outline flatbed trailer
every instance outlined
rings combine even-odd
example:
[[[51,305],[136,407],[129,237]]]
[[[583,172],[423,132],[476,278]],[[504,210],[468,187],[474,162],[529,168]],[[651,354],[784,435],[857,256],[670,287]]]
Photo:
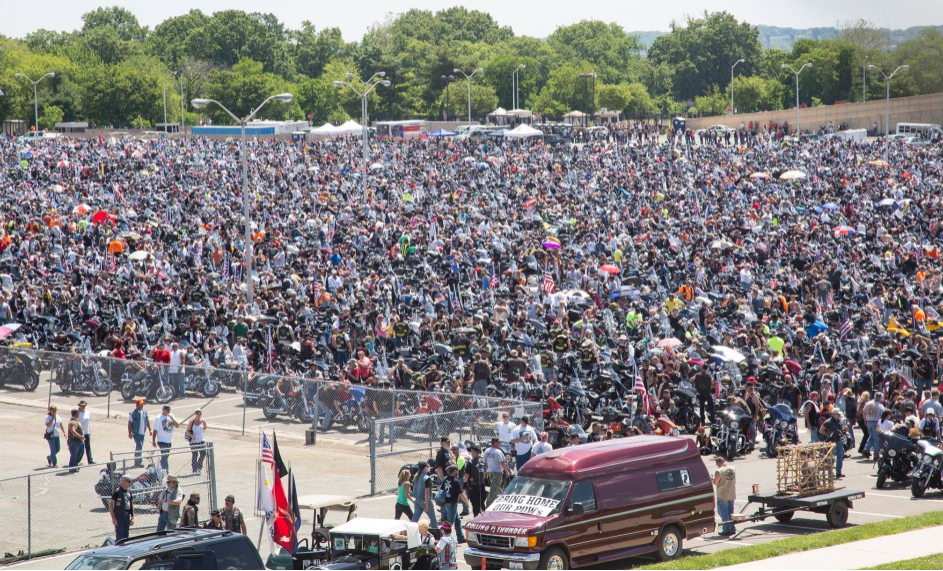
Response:
[[[738,513],[734,520],[742,519],[744,521],[762,521],[768,518],[773,517],[783,523],[789,522],[797,511],[807,511],[815,513],[825,514],[827,520],[831,527],[836,528],[844,527],[847,523],[848,517],[848,510],[853,508],[853,500],[862,499],[866,496],[863,491],[846,490],[837,490],[832,492],[804,497],[774,494],[767,495],[755,494],[748,496],[748,503],[744,510],[751,504],[760,504],[759,508],[754,514],[747,516]]]

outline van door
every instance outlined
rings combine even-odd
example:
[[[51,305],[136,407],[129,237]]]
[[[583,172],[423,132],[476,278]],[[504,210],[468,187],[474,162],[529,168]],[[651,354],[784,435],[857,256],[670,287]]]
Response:
[[[592,481],[582,481],[576,483],[571,494],[568,506],[565,526],[574,528],[578,532],[567,539],[567,544],[571,553],[571,560],[585,558],[593,555],[606,548],[602,543],[601,523],[598,519],[599,511],[595,490]]]

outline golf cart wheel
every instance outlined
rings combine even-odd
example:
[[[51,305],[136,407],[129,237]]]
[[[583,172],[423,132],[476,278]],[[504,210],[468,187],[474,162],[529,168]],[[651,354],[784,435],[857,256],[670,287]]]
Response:
[[[836,528],[844,527],[847,523],[848,519],[848,506],[847,502],[843,500],[839,500],[832,504],[827,514],[827,520],[831,527]]]

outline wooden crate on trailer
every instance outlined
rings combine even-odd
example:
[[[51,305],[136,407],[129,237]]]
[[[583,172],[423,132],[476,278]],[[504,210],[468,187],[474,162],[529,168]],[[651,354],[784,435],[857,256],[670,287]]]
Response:
[[[813,443],[779,447],[777,461],[777,486],[778,494],[802,497],[835,491],[834,463],[834,443]]]

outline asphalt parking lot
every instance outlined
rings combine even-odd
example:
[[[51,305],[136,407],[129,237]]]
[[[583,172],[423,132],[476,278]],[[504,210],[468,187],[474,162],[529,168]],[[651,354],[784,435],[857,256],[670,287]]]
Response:
[[[216,450],[217,497],[232,493],[236,495],[243,509],[250,511],[255,492],[254,473],[258,450],[258,429],[277,430],[282,454],[298,476],[299,494],[330,494],[363,496],[369,493],[369,460],[366,444],[329,435],[313,446],[304,446],[303,427],[262,422],[247,425],[247,435],[242,435],[235,422],[230,430],[212,429],[225,424],[224,419],[242,417],[219,409],[215,420],[212,404],[204,407],[210,428],[208,435]],[[0,479],[28,473],[42,474],[45,469],[46,444],[39,436],[48,394],[26,393],[12,389],[0,389],[0,431],[5,434],[4,461],[0,468]],[[864,491],[867,497],[856,501],[849,517],[850,525],[900,518],[943,508],[943,492],[931,493],[920,499],[911,498],[909,487],[890,485],[881,490],[874,489],[875,473],[873,463],[855,454],[844,462],[846,478],[838,482],[841,488]],[[687,554],[706,553],[831,529],[822,515],[799,511],[791,522],[783,524],[773,520],[738,524],[738,535],[730,539],[712,535],[689,542],[684,546]],[[130,406],[112,398],[110,418],[106,416],[107,398],[87,398],[94,416],[92,433],[98,462],[107,459],[107,451],[129,451],[125,417]],[[764,491],[775,489],[775,462],[758,450],[736,461],[738,497],[745,499],[755,482]],[[392,517],[395,499],[391,496],[360,499],[357,514],[368,517]],[[56,512],[34,515],[33,525],[59,532],[75,506],[66,500]],[[74,553],[18,564],[18,568],[46,569],[63,568],[74,558]],[[594,567],[598,569],[622,569],[643,564],[654,559],[639,557]],[[193,402],[189,400],[173,404],[174,413],[182,418],[207,401]],[[79,397],[62,398],[54,392],[53,399],[59,406],[60,415],[65,417]],[[222,392],[214,404],[224,407],[226,399],[234,399],[241,410],[241,396]],[[258,539],[260,520],[254,517],[248,521],[253,541]],[[739,499],[737,509],[745,514],[751,514],[758,508]],[[703,459],[712,473],[714,465],[712,456]],[[260,547],[264,558],[268,550],[267,540],[263,540]],[[802,431],[799,436],[807,442],[809,433]],[[66,464],[65,454],[60,454],[60,465]],[[0,501],[5,492],[0,487]],[[302,530],[311,524],[304,522]]]

